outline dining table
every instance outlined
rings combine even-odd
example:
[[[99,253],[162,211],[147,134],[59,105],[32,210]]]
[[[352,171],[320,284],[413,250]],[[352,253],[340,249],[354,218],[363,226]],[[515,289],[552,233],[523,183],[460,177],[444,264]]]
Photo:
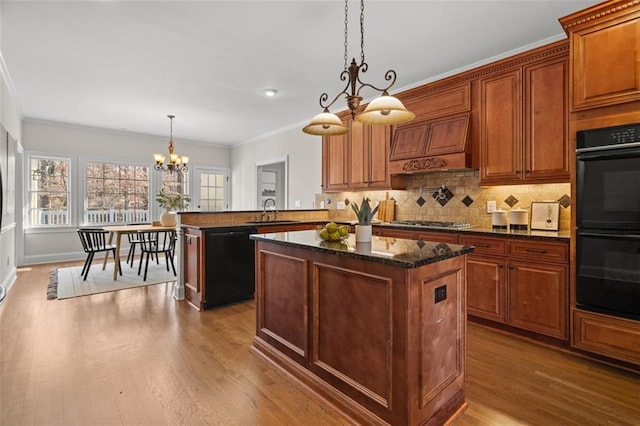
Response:
[[[133,234],[139,231],[157,231],[176,230],[175,226],[166,226],[151,224],[137,224],[133,225],[117,225],[103,226],[102,229],[109,232],[109,244],[113,244],[113,239],[115,235],[115,257],[114,262],[113,280],[117,281],[119,269],[119,262],[116,262],[115,259],[120,259],[120,251],[122,235],[125,234]],[[106,267],[108,255],[104,257],[103,271]]]

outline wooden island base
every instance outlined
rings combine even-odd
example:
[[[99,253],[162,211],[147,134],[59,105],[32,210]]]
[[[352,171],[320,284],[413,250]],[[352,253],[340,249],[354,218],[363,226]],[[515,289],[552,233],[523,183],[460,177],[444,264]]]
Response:
[[[355,422],[363,424],[438,425],[446,424],[461,415],[466,408],[463,385],[465,376],[465,272],[462,246],[419,242],[397,239],[381,239],[368,246],[333,250],[324,249],[313,237],[312,231],[252,236],[256,241],[256,275],[257,327],[252,350],[287,372],[336,407]],[[412,251],[407,262],[406,250]]]

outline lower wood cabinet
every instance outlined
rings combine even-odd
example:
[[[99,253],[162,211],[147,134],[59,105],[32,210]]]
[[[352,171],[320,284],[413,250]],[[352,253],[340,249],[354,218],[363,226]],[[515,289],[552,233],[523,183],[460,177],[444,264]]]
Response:
[[[186,228],[184,232],[184,238],[183,242],[184,252],[184,273],[185,299],[191,304],[199,310],[202,309],[202,285],[204,282],[204,266],[203,262],[204,248],[204,239],[202,236],[202,231],[198,229]]]
[[[564,242],[541,241],[512,238],[460,235],[460,244],[471,245],[475,247],[474,253],[467,255],[467,303],[469,315],[489,320],[536,333],[564,340],[568,337],[568,244]]]
[[[574,309],[573,314],[572,347],[638,365],[640,365],[640,324],[636,321],[590,312]]]

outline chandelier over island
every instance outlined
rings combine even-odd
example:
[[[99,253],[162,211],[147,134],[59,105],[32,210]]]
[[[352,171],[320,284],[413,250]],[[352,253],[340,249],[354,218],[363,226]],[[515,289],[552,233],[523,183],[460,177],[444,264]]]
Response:
[[[189,158],[185,156],[180,156],[174,153],[174,142],[172,138],[172,124],[174,115],[166,115],[170,120],[170,137],[168,151],[169,149],[169,161],[165,165],[165,156],[161,154],[155,153],[153,154],[155,162],[154,169],[161,172],[167,172],[173,173],[173,171],[180,172],[184,172],[188,171],[188,164]]]
[[[348,0],[345,0],[344,57],[344,69],[340,75],[340,79],[347,82],[345,88],[333,98],[331,102],[327,103],[329,97],[326,92],[321,95],[319,102],[323,112],[315,116],[308,125],[303,128],[303,132],[314,135],[338,135],[348,133],[348,128],[337,116],[328,110],[342,95],[346,96],[348,109],[350,109],[352,118],[359,122],[371,124],[397,124],[412,120],[416,115],[407,110],[399,99],[389,95],[388,91],[396,81],[396,71],[388,70],[385,74],[385,80],[390,82],[385,88],[379,88],[371,84],[362,82],[360,78],[360,72],[365,73],[369,65],[365,62],[364,47],[364,0],[360,0],[360,31],[361,35],[360,50],[360,64],[353,58],[351,63],[348,67]],[[365,87],[369,87],[381,93],[379,97],[370,102],[362,113],[357,113],[362,99],[359,92]]]

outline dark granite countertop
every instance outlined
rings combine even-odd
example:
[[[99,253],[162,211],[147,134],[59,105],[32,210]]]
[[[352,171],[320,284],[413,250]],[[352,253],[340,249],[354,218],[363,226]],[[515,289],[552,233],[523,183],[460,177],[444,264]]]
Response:
[[[355,234],[350,234],[348,238],[342,242],[325,242],[320,240],[315,231],[295,231],[294,232],[263,234],[254,234],[249,238],[259,241],[266,241],[283,245],[301,247],[320,252],[331,253],[340,256],[347,256],[403,268],[413,268],[473,252],[473,247],[453,244],[382,237],[373,236],[371,244],[355,244]]]
[[[570,239],[570,231],[549,231],[527,230],[494,229],[490,227],[473,226],[465,228],[450,228],[410,225],[387,223],[377,223],[376,226],[388,228],[417,231],[435,231],[448,233],[471,234],[504,237],[517,237],[533,239],[548,239],[546,240]]]
[[[484,227],[474,226],[466,228],[449,228],[412,225],[374,222],[374,226],[394,229],[416,231],[432,231],[448,233],[471,234],[501,237],[515,237],[542,240],[570,240],[570,231],[553,231],[494,229],[490,227]],[[251,222],[228,223],[222,224],[201,226],[197,225],[182,224],[182,228],[191,228],[204,230],[220,228],[241,227],[262,227],[316,223],[326,223],[326,220],[279,220],[275,221]],[[350,221],[336,221],[337,223],[354,225],[356,222]]]

